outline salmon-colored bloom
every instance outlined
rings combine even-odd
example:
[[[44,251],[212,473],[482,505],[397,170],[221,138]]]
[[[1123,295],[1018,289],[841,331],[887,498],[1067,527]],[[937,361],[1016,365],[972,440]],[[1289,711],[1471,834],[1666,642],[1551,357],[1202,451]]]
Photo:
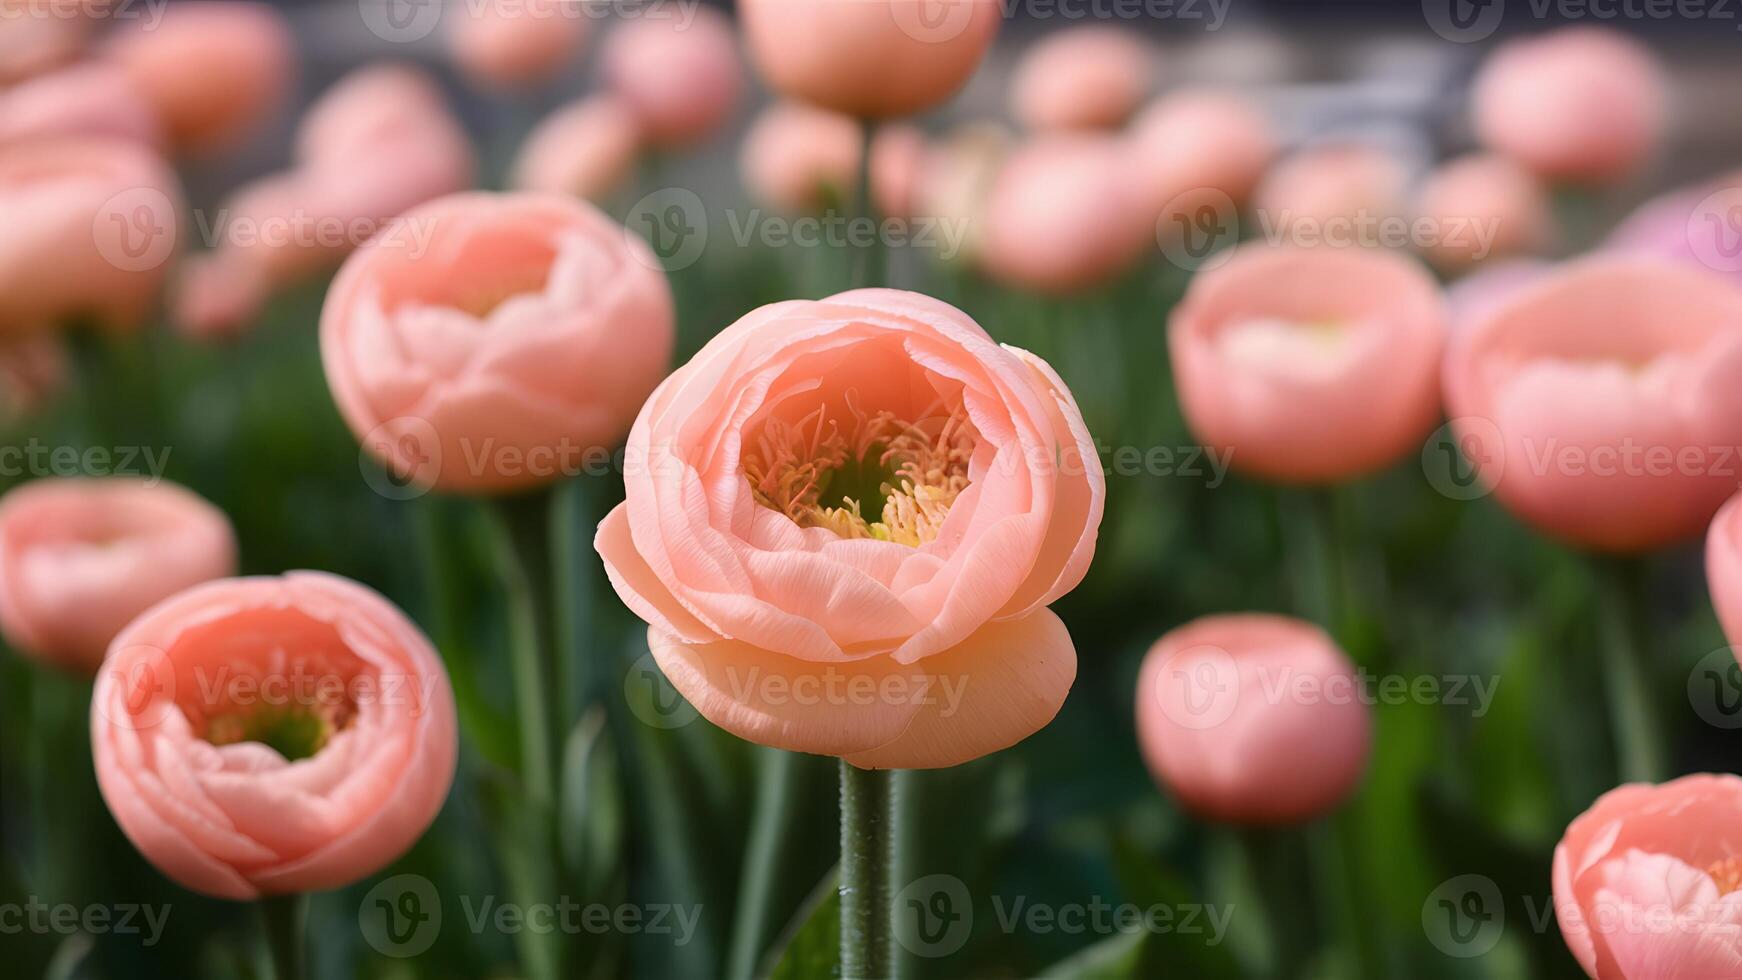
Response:
[[[0,143],[55,136],[91,136],[130,139],[156,147],[164,137],[154,107],[142,96],[126,73],[112,66],[93,63],[52,72],[0,92]]]
[[[559,109],[537,125],[520,148],[510,176],[510,185],[518,190],[570,195],[597,202],[619,189],[630,174],[642,146],[642,130],[634,113],[619,99],[612,96],[589,96]]]
[[[1256,188],[1252,202],[1264,233],[1274,230],[1289,234],[1293,244],[1312,245],[1323,241],[1338,246],[1377,245],[1380,223],[1406,213],[1408,172],[1396,155],[1375,146],[1357,143],[1329,143],[1300,150],[1277,163]]]
[[[1104,26],[1086,26],[1057,31],[1032,45],[1015,68],[1010,84],[1011,111],[1017,120],[1030,129],[1113,129],[1122,125],[1138,107],[1148,92],[1153,54],[1140,36],[1126,29]]]
[[[1132,125],[1130,136],[1140,184],[1145,188],[1151,213],[1159,213],[1179,195],[1207,189],[1225,194],[1234,205],[1246,202],[1275,154],[1276,142],[1273,125],[1259,108],[1235,93],[1211,90],[1187,90],[1163,97],[1144,109]]]
[[[710,8],[697,7],[688,23],[672,18],[644,17],[622,23],[607,37],[602,54],[602,73],[607,86],[633,113],[650,143],[659,147],[680,148],[700,143],[717,133],[738,107],[744,90],[743,71],[737,49],[737,38],[727,18]]]
[[[1547,190],[1532,173],[1499,155],[1470,155],[1445,163],[1428,176],[1418,196],[1417,216],[1431,223],[1435,233],[1431,242],[1424,242],[1428,258],[1442,268],[1458,269],[1476,262],[1544,249],[1554,236],[1554,224]]]
[[[1211,819],[1250,824],[1279,824],[1305,821],[1332,809],[1350,794],[1364,773],[1371,746],[1371,714],[1349,659],[1322,629],[1303,621],[1275,615],[1237,614],[1204,617],[1167,633],[1149,651],[1140,670],[1135,715],[1140,748],[1154,777],[1195,814]]]
[[[225,514],[195,494],[174,484],[119,477],[37,479],[0,497],[0,629],[12,647],[62,667],[94,674],[111,640],[132,619],[162,599],[198,583],[234,574],[237,559],[234,535]]]
[[[1439,417],[1439,374],[1447,327],[1444,301],[1434,281],[1415,261],[1393,252],[1361,248],[1295,249],[1255,244],[1241,247],[1225,263],[1197,275],[1169,321],[1169,343],[1177,387],[1187,422],[1199,440],[1230,453],[1233,468],[1273,480],[1304,483],[1340,482],[1380,469],[1418,448]]]
[[[1607,792],[1569,825],[1554,854],[1553,881],[1556,917],[1566,944],[1589,976],[1606,980],[1713,980],[1742,973],[1742,779],[1730,774],[1693,774],[1660,785],[1628,784]]]
[[[598,462],[591,455],[614,446],[667,368],[674,341],[674,302],[657,259],[641,240],[584,201],[548,195],[471,193],[442,198],[404,214],[349,258],[328,292],[321,318],[321,351],[329,386],[344,418],[370,451],[398,475],[421,486],[459,492],[501,492],[546,483]]]
[[[1095,448],[1069,392],[1049,366],[1027,352],[1000,346],[960,310],[917,293],[872,289],[762,307],[726,329],[653,393],[630,434],[625,501],[602,522],[595,543],[618,594],[650,627],[651,652],[670,681],[704,717],[745,739],[785,749],[838,756],[861,768],[932,768],[959,764],[1019,742],[1051,721],[1075,678],[1075,651],[1061,621],[1046,606],[1080,582],[1091,559],[1106,490]]]
[[[1501,502],[1524,520],[1567,542],[1606,551],[1638,553],[1699,534],[1737,484],[1729,459],[1742,441],[1742,290],[1717,273],[1649,258],[1598,256],[1566,266],[1514,293],[1454,337],[1444,369],[1447,404],[1467,457]]]
[[[1109,135],[1068,133],[1042,135],[1017,148],[1004,162],[987,198],[979,257],[987,272],[1001,282],[1042,292],[1069,293],[1107,283],[1132,268],[1151,241],[1151,217],[1143,212],[1123,142]]]
[[[85,46],[94,24],[84,11],[67,9],[65,3],[57,8],[44,6],[41,0],[0,0],[0,84],[13,84],[64,65],[74,60]]]
[[[788,213],[820,212],[831,207],[851,207],[860,168],[861,140],[858,128],[850,118],[800,103],[793,102],[772,104],[759,115],[745,135],[740,152],[740,169],[744,184],[754,198]]]
[[[853,117],[880,118],[915,114],[946,101],[967,81],[990,46],[1002,18],[998,0],[739,0],[737,8],[752,61],[767,84],[779,94]]]
[[[920,186],[927,163],[928,147],[925,136],[917,127],[904,124],[892,124],[879,128],[873,140],[871,150],[871,193],[878,214],[885,217],[912,218],[918,214]]]
[[[1580,181],[1611,181],[1635,171],[1654,150],[1662,135],[1667,100],[1662,69],[1648,49],[1622,33],[1602,27],[1578,26],[1506,43],[1495,52],[1477,76],[1472,96],[1475,127],[1483,143],[1547,177]]]
[[[283,16],[268,4],[252,2],[196,2],[167,5],[155,23],[140,23],[120,30],[105,48],[104,58],[122,68],[156,110],[174,147],[190,154],[208,154],[231,148],[282,106],[290,94],[296,64],[295,39]]]
[[[348,580],[322,573],[294,572],[281,577],[226,579],[194,587],[152,608],[115,638],[92,695],[91,730],[95,768],[103,799],[129,839],[157,869],[193,891],[235,900],[344,887],[384,868],[412,845],[436,817],[451,784],[458,752],[453,697],[442,661],[416,625],[379,594]]]
[[[1742,202],[1742,170],[1732,172],[1667,192],[1644,203],[1621,222],[1602,243],[1602,249],[1651,255],[1730,273],[1735,280],[1742,281],[1742,263],[1734,245],[1738,227],[1732,218],[1734,205]]]
[[[486,0],[449,7],[448,47],[457,67],[471,82],[485,88],[509,90],[542,85],[562,73],[577,57],[590,32],[588,15],[583,4],[559,0]]]
[[[1708,586],[1714,607],[1732,645],[1742,650],[1742,495],[1738,495],[1725,504],[1713,521],[1708,532],[1706,548]],[[1742,661],[1742,651],[1737,657]]]
[[[167,164],[148,148],[131,141],[85,137],[63,137],[0,145],[0,225],[8,230],[0,239],[0,333],[34,330],[88,320],[104,327],[125,329],[138,325],[154,304],[178,242],[182,196],[179,183]]]

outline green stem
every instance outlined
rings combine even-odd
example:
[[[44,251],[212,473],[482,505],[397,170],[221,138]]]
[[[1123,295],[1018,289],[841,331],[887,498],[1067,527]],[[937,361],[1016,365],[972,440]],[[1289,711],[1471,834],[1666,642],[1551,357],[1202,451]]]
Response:
[[[1334,551],[1333,500],[1329,488],[1278,489],[1278,502],[1288,569],[1292,582],[1292,599],[1300,614],[1316,622],[1335,635],[1339,626],[1341,570]]]
[[[858,186],[854,202],[855,212],[852,216],[857,224],[857,219],[869,219],[874,226],[871,241],[858,255],[854,275],[854,288],[884,285],[886,280],[885,256],[881,241],[881,230],[877,225],[878,218],[872,190],[872,152],[878,124],[872,119],[863,119],[861,123],[861,147]]]
[[[307,976],[305,952],[304,932],[307,910],[307,895],[302,893],[262,897],[258,903],[268,950],[273,969],[274,980],[303,980]]]
[[[798,811],[796,793],[801,758],[795,753],[766,748],[759,751],[757,797],[745,853],[737,904],[737,916],[729,955],[727,976],[733,980],[751,980],[761,960],[764,945],[783,924],[777,920],[778,909],[772,908],[777,876],[781,869],[781,850],[785,841],[803,829],[793,826]]]
[[[894,946],[892,885],[894,801],[892,772],[887,770],[862,770],[843,760],[840,764],[841,833],[840,887],[841,927],[841,976],[846,980],[886,980],[893,975]]]
[[[1667,773],[1666,750],[1660,721],[1655,710],[1646,629],[1646,571],[1642,559],[1634,558],[1599,559],[1596,571],[1600,584],[1599,617],[1606,690],[1620,778],[1629,782],[1657,782]]]
[[[498,554],[502,579],[506,591],[511,663],[521,741],[521,774],[530,804],[546,814],[554,812],[554,753],[549,701],[553,687],[554,659],[551,652],[555,637],[550,588],[549,518],[549,491],[542,491],[493,499],[498,535]]]

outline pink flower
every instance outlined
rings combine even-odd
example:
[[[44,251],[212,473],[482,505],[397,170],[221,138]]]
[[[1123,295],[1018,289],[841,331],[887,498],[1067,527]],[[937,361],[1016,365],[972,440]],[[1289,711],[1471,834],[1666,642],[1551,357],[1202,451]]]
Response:
[[[436,816],[452,783],[458,747],[453,697],[443,665],[426,638],[406,616],[373,590],[325,573],[294,572],[281,577],[226,579],[189,589],[152,608],[114,640],[92,695],[91,738],[99,787],[111,813],[140,852],[170,878],[197,892],[234,900],[343,887],[383,869],[414,843]]]
[[[1435,232],[1434,240],[1426,244],[1426,254],[1438,267],[1454,269],[1498,257],[1538,251],[1548,245],[1554,236],[1554,223],[1547,191],[1534,175],[1506,158],[1493,155],[1470,155],[1445,163],[1429,175],[1419,194],[1418,217],[1430,221]]]
[[[152,308],[178,241],[182,192],[173,172],[149,149],[129,141],[69,137],[28,141],[0,147],[0,223],[7,231],[0,239],[0,331],[10,332],[63,326],[86,319],[109,328],[135,327]]]
[[[643,17],[621,23],[607,38],[602,54],[602,73],[607,86],[629,108],[653,145],[671,148],[691,146],[714,136],[729,119],[742,99],[744,80],[734,32],[726,17],[707,7],[696,7],[689,23],[666,17]]]
[[[209,154],[233,147],[285,103],[289,95],[296,64],[295,40],[286,21],[271,5],[252,2],[197,2],[168,5],[154,24],[141,23],[120,30],[106,47],[103,58],[121,67],[156,110],[174,147],[193,154]]]
[[[1124,29],[1104,26],[1086,26],[1057,31],[1030,46],[1016,66],[1010,84],[1011,109],[1017,120],[1030,129],[1113,129],[1121,126],[1142,102],[1150,85],[1152,53],[1140,35]]]
[[[1233,467],[1272,480],[1294,483],[1343,482],[1382,468],[1419,447],[1439,418],[1439,370],[1447,326],[1443,299],[1435,283],[1416,262],[1393,252],[1362,248],[1293,249],[1254,245],[1241,247],[1223,264],[1198,274],[1169,320],[1169,345],[1182,408],[1196,438],[1230,453]]]
[[[1071,293],[1106,284],[1133,267],[1151,240],[1151,220],[1142,210],[1122,141],[1098,134],[1047,134],[1020,146],[1005,160],[986,201],[980,259],[989,275],[1006,284],[1047,293]]]
[[[508,90],[533,87],[551,81],[576,59],[590,32],[587,14],[581,4],[558,0],[485,0],[449,8],[450,24],[448,35],[449,50],[458,68],[471,82],[485,88]]]
[[[163,132],[154,107],[137,90],[126,73],[112,66],[93,63],[64,69],[29,80],[0,93],[0,143],[56,136],[95,136],[134,140],[154,147],[162,143]]]
[[[1601,256],[1568,265],[1519,290],[1454,337],[1445,366],[1446,401],[1461,444],[1483,481],[1512,512],[1549,534],[1583,547],[1620,552],[1647,551],[1700,533],[1737,484],[1730,456],[1742,442],[1742,290],[1715,273],[1647,258]]]
[[[515,161],[510,181],[514,189],[576,196],[598,202],[622,186],[634,165],[641,147],[642,131],[633,112],[617,98],[610,96],[590,96],[561,108],[539,123],[524,142]]]
[[[1379,222],[1402,215],[1407,209],[1405,192],[1410,174],[1393,154],[1374,146],[1355,143],[1332,143],[1300,150],[1276,164],[1255,190],[1253,203],[1262,225],[1290,234],[1292,244],[1315,245],[1324,240],[1338,246],[1375,245]]]
[[[916,193],[917,214],[935,220],[942,226],[959,229],[961,244],[958,256],[941,256],[971,263],[979,262],[983,246],[986,211],[1004,163],[1014,148],[1014,137],[1002,124],[978,121],[958,125],[934,143],[926,154]]]
[[[1478,75],[1472,97],[1476,133],[1486,145],[1513,158],[1545,177],[1596,182],[1618,179],[1636,170],[1656,147],[1664,127],[1666,88],[1661,68],[1647,48],[1616,30],[1581,25],[1506,43],[1494,53]]]
[[[84,10],[73,9],[77,4],[44,5],[43,0],[0,0],[0,84],[13,84],[64,65],[74,60],[85,46],[94,22]]]
[[[1742,283],[1734,243],[1737,228],[1730,216],[1735,205],[1742,200],[1742,171],[1738,171],[1665,193],[1646,202],[1624,219],[1603,242],[1602,249],[1656,256],[1729,273],[1734,280]]]
[[[789,213],[819,212],[832,207],[851,207],[858,179],[861,151],[859,130],[850,118],[800,103],[777,103],[762,111],[745,135],[740,152],[740,169],[745,185],[755,199]]]
[[[1742,974],[1742,816],[1742,779],[1732,775],[1694,774],[1658,785],[1628,784],[1606,793],[1569,825],[1554,854],[1553,879],[1556,918],[1570,950],[1589,976],[1606,980],[1710,980]]]
[[[1307,622],[1275,615],[1240,614],[1204,617],[1167,633],[1148,651],[1140,671],[1135,713],[1140,748],[1154,776],[1190,811],[1205,818],[1248,824],[1285,824],[1305,821],[1333,809],[1352,792],[1364,773],[1371,745],[1371,717],[1349,659],[1321,629]]]
[[[911,218],[917,215],[919,189],[927,162],[928,149],[924,133],[916,127],[904,124],[892,124],[879,128],[873,140],[871,150],[871,191],[878,215],[885,217]]]
[[[1722,507],[1710,526],[1706,544],[1706,564],[1709,589],[1714,607],[1731,644],[1738,649],[1738,659],[1742,661],[1742,495],[1737,495]]]
[[[737,11],[752,61],[767,84],[780,95],[854,117],[883,118],[918,113],[948,100],[969,78],[990,46],[1002,18],[998,0],[739,0]]]
[[[496,492],[543,484],[599,462],[590,455],[615,445],[666,368],[674,342],[674,300],[654,255],[640,239],[583,201],[546,195],[473,193],[447,197],[407,212],[350,257],[327,293],[321,319],[321,348],[327,379],[341,413],[367,448],[397,474],[422,486],[458,492]]]
[[[134,617],[161,600],[187,587],[235,573],[237,543],[224,513],[192,492],[172,484],[115,477],[40,479],[22,485],[0,498],[0,629],[11,646],[57,665],[91,674],[96,671],[112,638]]]
[[[1166,96],[1147,107],[1132,124],[1130,138],[1151,213],[1161,213],[1177,196],[1204,189],[1219,191],[1237,205],[1247,200],[1275,154],[1276,140],[1272,123],[1259,109],[1237,94],[1212,90],[1188,90]]]
[[[602,522],[595,543],[618,594],[649,626],[651,652],[671,682],[704,717],[745,739],[785,749],[838,756],[862,768],[932,768],[959,764],[1019,742],[1052,720],[1075,677],[1075,651],[1061,621],[1045,606],[1079,583],[1091,559],[1106,490],[1093,443],[1069,393],[1050,367],[1027,352],[998,345],[964,313],[928,296],[872,288],[762,307],[726,329],[653,393],[630,434],[625,501]]]

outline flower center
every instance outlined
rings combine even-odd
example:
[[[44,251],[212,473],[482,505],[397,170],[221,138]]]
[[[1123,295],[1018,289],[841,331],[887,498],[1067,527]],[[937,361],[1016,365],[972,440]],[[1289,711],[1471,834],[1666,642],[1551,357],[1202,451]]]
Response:
[[[1725,895],[1742,889],[1742,858],[1733,856],[1714,863],[1706,871],[1716,884],[1720,895]]]
[[[212,744],[220,746],[247,741],[258,742],[276,750],[289,762],[316,756],[335,733],[348,726],[354,713],[350,706],[337,702],[322,701],[310,704],[264,706],[251,711],[240,711],[215,715],[206,720],[204,739]]]
[[[846,539],[871,538],[917,547],[936,539],[954,501],[966,487],[976,435],[959,407],[944,415],[931,414],[914,423],[885,410],[869,415],[858,408],[851,392],[847,399],[850,418],[844,422],[828,417],[822,406],[793,424],[777,418],[768,419],[744,460],[744,472],[757,502],[787,516],[802,527],[823,527]]]

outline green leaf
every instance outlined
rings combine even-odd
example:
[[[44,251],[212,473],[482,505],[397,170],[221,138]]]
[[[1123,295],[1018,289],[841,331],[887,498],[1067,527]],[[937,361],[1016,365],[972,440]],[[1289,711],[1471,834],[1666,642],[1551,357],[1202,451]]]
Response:
[[[1125,933],[1117,933],[1080,951],[1048,968],[1039,975],[1039,980],[1133,980],[1143,975],[1138,972],[1143,964],[1144,947],[1152,934],[1144,930]]]
[[[838,885],[838,869],[832,869],[817,885],[791,924],[776,943],[772,961],[758,974],[770,980],[821,980],[840,977],[841,914]]]
[[[587,711],[571,731],[564,745],[558,806],[559,814],[558,835],[563,861],[572,881],[579,881],[588,899],[600,896],[619,870],[624,830],[624,804],[618,782],[618,769],[602,708],[595,707]]]

